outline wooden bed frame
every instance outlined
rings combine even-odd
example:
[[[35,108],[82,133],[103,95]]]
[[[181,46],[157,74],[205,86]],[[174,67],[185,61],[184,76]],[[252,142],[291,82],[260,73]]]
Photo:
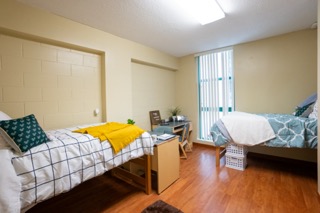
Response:
[[[114,176],[128,183],[144,190],[146,194],[150,195],[152,190],[151,185],[151,156],[149,155],[145,155],[142,157],[130,160],[129,162],[132,163],[139,165],[143,167],[144,167],[144,176],[140,176],[137,174],[135,174],[128,170],[120,166],[112,169],[111,171],[113,176]]]

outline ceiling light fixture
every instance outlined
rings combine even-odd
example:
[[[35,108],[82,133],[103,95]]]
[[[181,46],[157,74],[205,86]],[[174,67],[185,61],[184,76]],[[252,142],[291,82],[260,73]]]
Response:
[[[203,25],[216,21],[225,17],[225,15],[220,6],[216,1],[217,0],[183,0],[183,3],[187,10]]]

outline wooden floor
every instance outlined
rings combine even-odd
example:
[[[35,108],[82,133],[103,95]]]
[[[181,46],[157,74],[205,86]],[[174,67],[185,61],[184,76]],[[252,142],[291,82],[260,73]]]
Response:
[[[146,207],[157,200],[161,199],[186,213],[210,213],[220,213],[224,212],[233,213],[241,212],[292,213],[320,213],[320,197],[317,192],[317,169],[315,164],[302,164],[295,162],[283,162],[248,155],[248,166],[243,172],[225,167],[223,161],[220,169],[215,167],[214,148],[206,146],[195,145],[192,153],[188,153],[188,160],[181,159],[180,179],[160,195],[153,193],[149,195],[107,174],[88,181],[69,192],[41,203],[30,209],[27,213],[48,212],[68,213],[77,212],[96,213],[104,212],[139,213]]]

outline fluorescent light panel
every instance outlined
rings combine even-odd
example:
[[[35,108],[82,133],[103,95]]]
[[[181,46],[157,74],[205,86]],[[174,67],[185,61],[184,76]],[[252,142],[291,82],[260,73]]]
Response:
[[[225,15],[218,3],[214,0],[183,0],[183,3],[187,10],[203,25],[216,21],[225,17]]]

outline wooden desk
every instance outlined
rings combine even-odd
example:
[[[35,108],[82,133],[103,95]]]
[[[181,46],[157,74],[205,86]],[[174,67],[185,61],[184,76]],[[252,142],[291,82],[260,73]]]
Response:
[[[153,131],[157,127],[161,126],[170,128],[172,133],[178,133],[182,131],[184,124],[189,123],[190,123],[190,127],[189,131],[193,130],[192,129],[192,125],[191,121],[174,121],[176,122],[171,121],[173,122],[169,122],[165,124],[161,124],[153,125],[151,126]]]
[[[145,189],[147,194],[151,194],[151,182],[155,181],[156,187],[154,187],[158,195],[175,182],[180,176],[180,164],[179,141],[179,137],[177,136],[170,139],[159,143],[155,143],[154,148],[154,155],[151,155],[149,159],[150,160],[149,169],[147,170],[142,166],[135,161],[131,161],[121,165],[123,169],[137,176],[141,176],[142,174],[146,174],[148,178],[152,179],[148,184],[148,188]],[[134,179],[128,178],[127,173],[124,173],[122,177],[123,180],[131,182],[137,182],[136,178]],[[151,173],[147,173],[144,171],[151,171],[152,169],[152,176]],[[113,170],[120,174],[120,171],[113,169]],[[145,182],[139,181],[140,184]]]
[[[158,125],[158,127],[161,126],[168,127],[171,131],[172,133],[177,134],[181,134],[183,129],[183,127],[186,123],[190,123],[189,132],[189,138],[188,143],[190,148],[192,149],[192,140],[190,140],[193,127],[192,129],[192,122],[190,121],[176,121],[174,122],[168,122],[168,124],[166,125]]]
[[[179,173],[180,169],[180,153],[179,155],[178,137],[173,138],[157,144],[155,144],[154,150],[154,154],[151,158],[151,169],[156,172],[157,178],[157,193],[159,194],[167,188],[172,184],[180,177]]]
[[[189,121],[184,121],[182,122],[168,122],[168,124],[166,125],[162,125],[170,128],[171,128],[172,132],[174,133],[178,133],[182,131],[183,127],[186,123],[190,123],[191,125],[191,122]],[[160,126],[162,126],[161,123]]]

